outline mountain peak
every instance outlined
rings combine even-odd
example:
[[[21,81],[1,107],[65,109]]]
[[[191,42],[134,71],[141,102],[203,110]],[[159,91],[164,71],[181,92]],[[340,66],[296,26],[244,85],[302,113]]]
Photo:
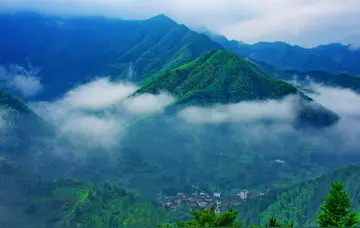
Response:
[[[164,14],[160,14],[158,15],[157,15],[147,20],[152,21],[161,22],[166,23],[164,22],[169,23],[177,24],[176,22],[169,17]]]
[[[211,51],[197,59],[176,69],[157,77],[151,77],[146,80],[139,92],[158,92],[155,90],[167,90],[178,97],[178,103],[195,103],[199,104],[220,103],[233,103],[248,100],[275,98],[280,98],[287,94],[296,93],[296,88],[284,82],[278,82],[272,79],[262,72],[254,65],[243,58],[238,56],[231,52],[222,50]]]

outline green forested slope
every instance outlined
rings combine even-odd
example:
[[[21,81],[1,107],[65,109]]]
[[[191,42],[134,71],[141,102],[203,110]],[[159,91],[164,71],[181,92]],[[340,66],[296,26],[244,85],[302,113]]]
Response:
[[[30,13],[17,13],[15,14],[0,14],[0,50],[0,65],[9,64],[17,64],[25,67],[32,66],[40,69],[39,77],[45,85],[44,98],[50,98],[59,95],[78,83],[86,81],[96,76],[112,76],[119,79],[129,79],[137,81],[162,70],[172,69],[193,60],[208,51],[221,48],[218,44],[214,43],[206,36],[192,31],[183,25],[179,25],[162,14],[144,21],[131,21],[116,19],[109,19],[98,17],[85,17],[65,18],[48,16]]]
[[[36,147],[38,143],[46,141],[47,136],[48,137],[54,136],[56,130],[50,124],[45,121],[26,106],[23,102],[7,93],[0,90],[0,116],[2,124],[0,128],[0,155],[10,158],[15,158],[27,161],[26,163],[30,163],[28,159],[31,153],[34,152],[31,148]]]
[[[27,170],[5,160],[0,157],[0,209],[2,213],[0,216],[0,226],[5,227],[100,227],[128,227],[150,226],[155,227],[157,224],[169,221],[171,215],[154,203],[148,202],[142,202],[136,199],[134,195],[107,183],[92,183],[60,178],[56,180],[48,180],[33,174]]]
[[[296,88],[285,82],[281,81],[277,81],[270,78],[254,65],[242,58],[228,51],[212,51],[191,62],[180,67],[165,73],[152,76],[143,82],[141,88],[137,93],[156,93],[164,89],[177,96],[177,103],[197,104],[226,103],[233,103],[241,101],[271,99],[277,99],[297,92]]]
[[[275,216],[275,217],[285,221],[293,221],[298,226],[312,227],[317,226],[316,222],[316,218],[319,213],[321,205],[331,186],[331,181],[338,180],[344,183],[345,187],[351,198],[353,208],[360,213],[360,166],[353,165],[324,175],[318,178],[300,183],[282,190],[281,189],[272,191],[268,196],[263,199],[255,200],[253,202],[249,201],[242,209],[242,213],[247,220],[251,223],[265,223],[270,217]]]

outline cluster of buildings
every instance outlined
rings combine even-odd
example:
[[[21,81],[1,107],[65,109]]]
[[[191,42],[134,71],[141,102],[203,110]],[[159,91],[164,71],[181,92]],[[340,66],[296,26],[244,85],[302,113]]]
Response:
[[[172,211],[176,211],[180,206],[184,205],[188,208],[197,210],[201,208],[209,208],[213,206],[216,208],[215,213],[221,213],[221,211],[225,211],[229,207],[235,207],[248,199],[256,198],[265,195],[265,192],[255,193],[251,192],[248,190],[244,190],[236,194],[221,194],[221,192],[216,192],[212,194],[204,192],[199,192],[195,191],[195,192],[189,194],[183,193],[179,193],[175,196],[162,196],[160,195],[158,199],[161,205],[165,208]]]

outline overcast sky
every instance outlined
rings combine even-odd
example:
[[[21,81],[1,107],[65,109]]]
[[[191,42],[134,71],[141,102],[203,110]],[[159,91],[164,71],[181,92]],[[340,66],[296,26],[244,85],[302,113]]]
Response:
[[[233,39],[244,41],[248,43],[253,43],[259,41],[282,41],[307,47],[335,42],[349,43],[360,46],[360,0],[0,0],[0,9],[4,11],[25,10],[35,10],[49,13],[79,15],[100,15],[130,19],[144,19],[162,13],[167,15],[179,23],[183,23],[192,28],[204,27]]]

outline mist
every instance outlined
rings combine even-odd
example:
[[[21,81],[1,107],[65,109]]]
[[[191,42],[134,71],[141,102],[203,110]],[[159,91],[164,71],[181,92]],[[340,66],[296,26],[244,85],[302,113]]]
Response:
[[[360,135],[359,119],[360,115],[360,96],[351,90],[325,86],[313,83],[307,84],[309,90],[316,91],[307,95],[323,106],[340,115],[340,120],[332,126],[324,128],[294,128],[299,100],[298,96],[290,96],[280,100],[250,101],[224,105],[194,106],[181,108],[174,113],[166,111],[177,99],[165,91],[157,95],[149,94],[134,95],[139,86],[126,82],[115,82],[104,76],[75,87],[59,98],[50,102],[33,102],[29,104],[32,110],[56,128],[56,134],[44,143],[34,143],[31,149],[36,155],[33,163],[42,172],[49,171],[90,180],[115,181],[120,187],[140,191],[140,195],[149,198],[156,197],[156,192],[163,190],[172,193],[189,186],[201,184],[204,188],[249,188],[267,183],[285,183],[290,180],[282,175],[290,175],[293,181],[298,181],[315,176],[338,167],[360,162],[358,139]]]
[[[36,68],[30,66],[29,70],[21,66],[17,65],[10,65],[8,66],[0,66],[0,86],[8,89],[13,90],[21,95],[26,98],[30,98],[35,96],[43,91],[43,86],[40,80],[37,76],[40,70]]]
[[[60,134],[65,135],[78,146],[90,148],[94,146],[100,147],[104,149],[111,149],[118,145],[127,125],[136,118],[149,114],[160,112],[169,104],[174,100],[170,95],[163,93],[158,95],[146,94],[130,97],[138,88],[136,85],[125,82],[113,82],[106,78],[98,78],[86,84],[80,85],[67,92],[64,96],[57,100],[50,102],[39,102],[31,103],[30,106],[35,112],[58,128]]]

